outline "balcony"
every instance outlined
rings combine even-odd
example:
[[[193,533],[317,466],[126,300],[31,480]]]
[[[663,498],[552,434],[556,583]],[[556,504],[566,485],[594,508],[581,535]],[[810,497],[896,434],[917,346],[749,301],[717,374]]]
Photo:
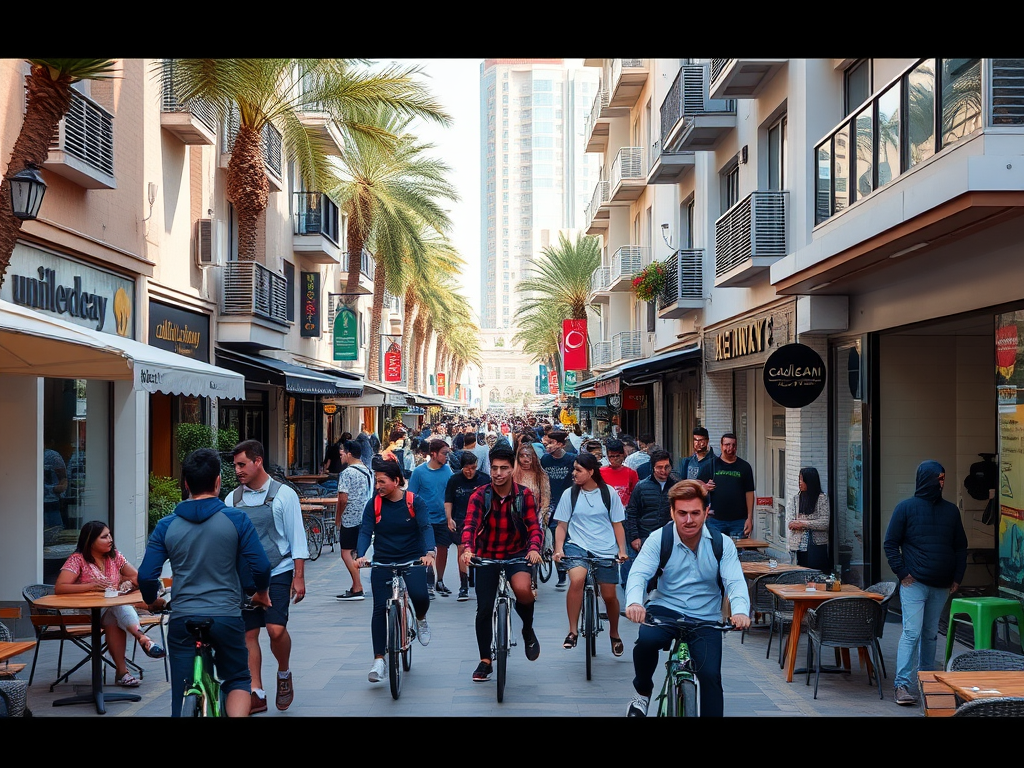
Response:
[[[308,261],[318,264],[339,264],[341,257],[339,223],[339,209],[327,195],[319,192],[294,192],[293,197],[294,228],[292,251],[297,255],[305,257]]]
[[[736,125],[735,102],[731,100],[711,99],[708,96],[709,67],[706,63],[681,67],[660,109],[662,145],[665,150],[672,152],[714,150]]]
[[[665,261],[668,271],[666,286],[658,299],[658,316],[662,319],[674,319],[683,317],[691,312],[703,309],[705,305],[703,282],[703,263],[704,253],[703,249],[680,249]]]
[[[620,116],[628,116],[628,109],[609,108],[609,91],[601,84],[598,89],[589,114],[586,120],[584,134],[587,142],[585,152],[603,152],[607,147],[611,119]]]
[[[235,342],[263,348],[281,348],[291,323],[287,316],[288,286],[284,277],[273,272],[260,263],[247,261],[234,261],[223,264],[220,316],[218,320],[218,341]]]
[[[616,250],[612,256],[609,271],[608,291],[622,292],[631,290],[631,282],[633,277],[648,264],[650,256],[650,248],[645,246],[627,245]]]
[[[372,294],[374,288],[375,262],[371,253],[364,248],[360,256],[360,273],[356,292],[364,294]],[[339,278],[340,290],[343,290],[347,282],[348,275],[349,253],[344,251],[341,255]]]
[[[282,174],[283,164],[282,135],[273,125],[268,123],[264,127],[261,133],[261,148],[263,153],[265,167],[272,191],[281,191],[283,187]],[[218,167],[227,168],[231,157],[231,153],[239,125],[239,119],[237,108],[233,108],[229,119],[223,128],[222,137],[222,151]]]
[[[617,153],[612,163],[610,179],[609,202],[614,204],[631,203],[640,197],[646,185],[646,169],[644,164],[643,147],[623,147]]]
[[[610,271],[609,267],[599,267],[594,272],[591,279],[591,303],[608,303],[610,299],[610,293],[609,289],[610,281]]]
[[[789,59],[711,59],[711,82],[709,92],[710,98],[721,99],[755,98]]]
[[[184,103],[179,102],[174,93],[173,60],[165,60],[161,86],[161,127],[174,135],[187,145],[211,146],[215,144],[217,120],[213,109],[207,102],[197,99]]]
[[[612,360],[611,354],[612,346],[612,341],[599,341],[593,343],[591,349],[591,370],[605,369],[611,366]]]
[[[609,182],[605,180],[599,180],[596,185],[590,202],[585,208],[585,216],[587,224],[585,230],[585,234],[590,235],[602,234],[608,228],[610,213],[607,203],[609,198]]]
[[[66,178],[84,189],[115,189],[114,158],[113,116],[95,102],[72,89],[70,106],[66,114],[59,122],[48,149],[48,155],[43,167],[49,171]]]
[[[685,176],[693,170],[695,162],[695,155],[693,151],[683,152],[661,152],[661,139],[659,138],[652,145],[650,155],[651,159],[647,173],[647,184],[676,184],[681,182]]]
[[[764,191],[752,193],[734,205],[716,221],[716,287],[748,287],[766,272],[770,266],[787,253],[786,225],[786,191]]]
[[[609,106],[631,108],[635,105],[640,94],[647,80],[649,71],[649,59],[612,59],[610,69],[611,74],[610,81]]]
[[[638,359],[642,358],[642,351],[641,332],[638,330],[621,332],[614,335],[611,341],[611,360],[613,364],[617,364],[621,362]]]

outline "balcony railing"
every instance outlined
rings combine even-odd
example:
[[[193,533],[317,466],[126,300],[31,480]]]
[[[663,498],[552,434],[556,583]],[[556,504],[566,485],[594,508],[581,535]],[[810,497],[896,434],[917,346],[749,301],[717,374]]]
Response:
[[[674,318],[681,317],[689,311],[704,307],[703,266],[704,253],[702,249],[679,249],[665,261],[667,272],[666,286],[658,298],[659,318]]]
[[[261,133],[261,148],[263,153],[265,166],[277,179],[282,179],[282,135],[272,124],[266,123]],[[223,134],[223,142],[224,152],[230,154],[234,145],[239,126],[239,116],[237,108],[233,108]]]
[[[361,252],[360,257],[360,271],[371,283],[374,279],[375,271],[375,261],[372,255],[365,247]],[[343,257],[341,265],[343,274],[348,272],[349,256],[347,251]]]
[[[115,188],[113,115],[95,102],[72,89],[70,106],[66,114],[59,122],[49,146],[49,157],[44,165],[47,169],[72,180],[86,188]]]
[[[607,123],[599,123],[603,112],[608,106],[609,95],[606,88],[600,85],[585,123],[584,135],[586,142],[586,151],[591,152],[603,151],[607,145],[609,129]]]
[[[752,193],[734,205],[716,221],[716,286],[733,286],[746,285],[761,272],[787,253],[786,224],[786,191],[764,191]]]
[[[175,95],[174,66],[172,60],[166,62],[163,71],[161,93],[161,113],[189,113],[205,126],[212,135],[216,133],[217,119],[213,109],[209,103],[201,99],[193,99],[186,103],[179,102]]]
[[[591,367],[596,368],[610,365],[612,361],[612,341],[599,341],[593,343],[591,351]]]
[[[644,153],[642,147],[623,147],[617,153],[612,163],[610,176],[611,188],[611,200],[619,201],[623,199],[635,200],[646,183],[646,168],[644,164]],[[639,190],[635,188],[637,184],[630,182],[639,182]],[[629,186],[628,190],[623,187],[624,182]]]
[[[612,256],[609,271],[609,285],[614,288],[619,287],[623,290],[627,290],[631,287],[630,282],[633,276],[645,267],[649,260],[650,248],[645,246],[627,245],[617,249]]]
[[[1024,125],[1024,59],[921,59],[885,86],[816,145],[814,160],[817,182],[814,224],[819,224],[882,187],[917,165],[984,126]]]
[[[224,264],[222,291],[221,313],[225,315],[252,315],[284,325],[288,324],[286,309],[287,295],[287,284],[284,277],[273,272],[257,262],[243,261],[234,261]]]
[[[755,98],[788,60],[776,58],[743,58],[741,59],[711,59],[710,68],[710,81],[709,94],[714,98]]]
[[[648,59],[611,59],[610,64],[610,89],[609,102],[610,106],[632,108],[636,103],[638,97],[648,76]]]
[[[325,194],[317,192],[293,192],[295,224],[294,235],[322,235],[336,245],[340,243],[339,220],[339,210],[336,204]]]
[[[639,330],[633,331],[625,331],[614,335],[611,342],[612,345],[611,356],[612,361],[639,359],[642,355],[641,334]]]
[[[585,208],[585,217],[588,229],[592,226],[597,218],[608,218],[608,212],[600,213],[601,207],[609,201],[609,182],[606,180],[599,180],[596,185],[590,202]]]
[[[607,292],[610,283],[609,277],[610,271],[608,267],[599,267],[594,272],[591,279],[591,293]]]
[[[735,100],[709,99],[708,94],[709,68],[707,64],[682,65],[660,108],[662,144],[663,148],[669,151],[714,149],[729,128],[735,126]]]
[[[678,183],[686,173],[693,170],[695,163],[695,155],[693,151],[679,152],[663,152],[660,137],[652,143],[646,170],[648,184],[665,184]]]

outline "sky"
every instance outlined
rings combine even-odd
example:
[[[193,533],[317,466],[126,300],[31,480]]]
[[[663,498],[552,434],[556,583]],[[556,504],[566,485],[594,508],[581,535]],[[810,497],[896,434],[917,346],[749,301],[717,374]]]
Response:
[[[454,225],[449,238],[467,264],[461,278],[464,295],[479,318],[480,304],[480,247],[479,98],[481,58],[447,59],[378,59],[385,64],[394,61],[401,65],[415,65],[423,68],[422,78],[434,96],[452,117],[452,124],[447,128],[424,121],[416,121],[410,129],[424,142],[437,145],[432,152],[452,169],[451,180],[459,194],[459,200],[449,212]]]

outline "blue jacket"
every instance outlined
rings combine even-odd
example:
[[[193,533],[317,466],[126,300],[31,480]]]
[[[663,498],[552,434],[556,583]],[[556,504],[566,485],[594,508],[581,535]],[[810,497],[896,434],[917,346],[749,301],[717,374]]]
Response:
[[[173,606],[176,614],[196,616],[240,616],[242,598],[241,573],[245,570],[258,591],[267,590],[270,582],[270,564],[253,523],[243,510],[228,507],[218,498],[180,501],[172,514],[159,520],[149,540],[143,560],[138,569],[138,581],[143,599],[150,604],[156,599],[161,570],[165,561],[170,560],[173,573]]]
[[[957,505],[943,499],[938,477],[946,471],[937,461],[925,460],[917,469],[915,497],[902,501],[895,507],[885,535],[884,548],[889,566],[900,582],[908,575],[928,586],[948,588],[954,583],[961,583],[965,573],[967,560],[967,538]]]

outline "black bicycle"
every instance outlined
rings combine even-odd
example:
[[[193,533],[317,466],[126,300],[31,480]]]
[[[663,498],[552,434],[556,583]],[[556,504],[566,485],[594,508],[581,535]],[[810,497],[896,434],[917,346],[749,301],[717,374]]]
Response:
[[[592,680],[592,663],[597,651],[597,635],[605,629],[600,614],[596,576],[596,569],[603,567],[617,566],[620,562],[613,558],[574,557],[566,556],[561,560],[563,564],[568,561],[587,566],[587,573],[584,588],[582,611],[582,627],[580,633],[585,640],[586,658],[586,680]]]
[[[670,647],[668,658],[665,665],[666,673],[660,692],[656,698],[655,713],[657,717],[700,717],[700,686],[689,650],[688,637],[697,628],[709,628],[724,632],[736,629],[731,623],[719,621],[697,620],[685,616],[673,621],[665,621],[648,613],[643,623],[652,626],[667,626],[673,628],[676,634]]]
[[[492,616],[492,634],[491,655],[496,667],[497,700],[500,704],[503,700],[506,678],[506,666],[511,647],[517,645],[513,639],[511,614],[513,606],[514,594],[511,590],[506,571],[506,566],[530,563],[526,558],[515,558],[500,560],[472,557],[470,563],[475,566],[497,565],[499,570],[498,584]]]
[[[405,575],[411,568],[423,564],[418,559],[403,563],[388,563],[370,562],[369,568],[388,568],[391,572],[391,594],[386,603],[387,650],[389,665],[389,680],[392,697],[397,700],[401,693],[402,672],[411,670],[412,659],[412,645],[417,635],[417,623],[405,581]]]
[[[543,541],[541,551],[541,562],[535,566],[537,576],[541,582],[547,583],[551,577],[554,567],[553,555],[554,545],[553,532],[551,528],[546,525],[543,528]]]

